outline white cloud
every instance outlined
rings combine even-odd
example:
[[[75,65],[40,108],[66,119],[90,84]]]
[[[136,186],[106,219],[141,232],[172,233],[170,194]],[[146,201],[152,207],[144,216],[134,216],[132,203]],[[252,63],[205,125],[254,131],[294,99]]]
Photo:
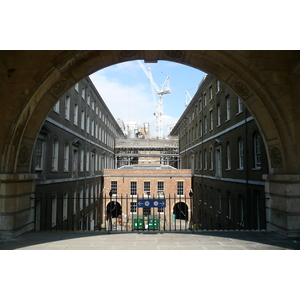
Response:
[[[115,119],[119,118],[125,121],[135,121],[141,124],[146,122],[150,123],[152,135],[155,131],[155,115],[154,117],[155,108],[151,92],[150,86],[139,83],[128,82],[128,85],[121,84],[117,79],[109,80],[102,74],[98,72],[91,75],[90,77],[104,101],[115,118]]]

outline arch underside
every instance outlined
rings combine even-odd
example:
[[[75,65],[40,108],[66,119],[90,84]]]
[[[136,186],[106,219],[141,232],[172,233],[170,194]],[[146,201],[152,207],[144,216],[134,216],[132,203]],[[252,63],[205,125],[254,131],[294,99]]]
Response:
[[[238,94],[254,117],[260,129],[266,146],[269,162],[270,173],[297,173],[299,169],[297,150],[295,112],[298,107],[293,100],[293,76],[290,62],[291,52],[287,51],[275,53],[271,56],[264,52],[254,51],[225,51],[185,50],[181,51],[147,50],[112,50],[103,50],[91,51],[47,51],[36,54],[44,55],[37,63],[31,62],[32,70],[25,76],[27,65],[23,66],[23,77],[17,77],[18,72],[22,73],[22,65],[16,68],[8,85],[10,90],[14,85],[14,75],[19,84],[12,95],[7,89],[7,100],[15,101],[16,106],[14,115],[8,116],[5,126],[7,130],[3,139],[3,152],[1,166],[1,173],[30,173],[31,159],[35,141],[42,125],[49,112],[60,97],[70,88],[83,78],[99,70],[112,65],[132,60],[143,59],[147,62],[154,62],[158,60],[165,60],[183,64],[201,70],[218,78],[230,87]]]

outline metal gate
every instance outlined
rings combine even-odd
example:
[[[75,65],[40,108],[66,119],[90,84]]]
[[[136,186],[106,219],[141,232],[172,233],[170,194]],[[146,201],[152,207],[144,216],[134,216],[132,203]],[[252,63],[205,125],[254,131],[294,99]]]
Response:
[[[237,199],[218,199],[214,201],[187,196],[173,196],[149,197],[106,195],[102,195],[98,198],[72,198],[64,196],[60,197],[48,195],[35,195],[35,230],[48,231],[94,231],[98,230],[108,232],[115,231],[125,232],[148,231],[185,231],[206,230],[266,230],[266,216],[265,199],[261,198],[243,200]]]
[[[105,221],[102,225],[106,231],[185,231],[193,229],[192,204],[192,198],[184,196],[182,197],[175,196],[161,197],[151,197],[115,196],[103,195],[103,220]]]

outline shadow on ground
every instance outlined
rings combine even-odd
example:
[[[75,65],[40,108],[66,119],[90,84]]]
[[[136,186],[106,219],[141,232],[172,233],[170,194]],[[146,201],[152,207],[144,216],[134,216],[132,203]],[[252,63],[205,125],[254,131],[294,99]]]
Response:
[[[168,250],[185,249],[187,250],[192,249],[197,250],[197,248],[211,250],[241,249],[248,250],[300,250],[300,240],[293,239],[285,237],[273,232],[257,231],[178,231],[174,232],[170,231],[148,231],[118,232],[96,231],[90,232],[86,231],[70,232],[30,232],[16,238],[8,240],[0,240],[0,250],[16,250],[20,249],[37,250],[46,250],[63,249],[68,250],[69,248],[86,250],[91,249],[113,250],[114,248],[109,246],[115,243],[128,245],[128,250],[131,245],[133,250],[138,249],[136,246],[143,243],[147,240],[149,246],[145,245],[142,249],[163,249]],[[177,248],[179,243],[182,248]],[[107,249],[102,246],[107,244]],[[225,247],[231,244],[231,248]],[[205,247],[210,243],[210,247]],[[54,245],[64,245],[60,247]],[[156,245],[164,245],[161,247]]]

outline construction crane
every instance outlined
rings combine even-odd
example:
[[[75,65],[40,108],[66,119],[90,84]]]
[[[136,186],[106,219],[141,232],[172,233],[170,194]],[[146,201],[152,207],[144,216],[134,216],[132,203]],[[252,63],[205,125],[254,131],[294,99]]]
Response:
[[[188,92],[188,91],[185,92],[186,96],[186,100],[185,107],[187,107],[189,103],[192,99],[192,98]]]
[[[163,104],[162,99],[164,94],[169,94],[171,91],[169,84],[169,77],[167,76],[163,85],[162,84],[162,89],[159,89],[157,85],[154,81],[152,77],[151,69],[150,68],[146,69],[142,62],[143,61],[138,60],[138,62],[140,66],[143,70],[149,80],[151,84],[153,98],[156,109],[156,111],[154,114],[156,118],[156,137],[160,139],[164,138],[163,137]],[[157,94],[159,99],[157,104],[156,101],[156,97],[155,93]]]

